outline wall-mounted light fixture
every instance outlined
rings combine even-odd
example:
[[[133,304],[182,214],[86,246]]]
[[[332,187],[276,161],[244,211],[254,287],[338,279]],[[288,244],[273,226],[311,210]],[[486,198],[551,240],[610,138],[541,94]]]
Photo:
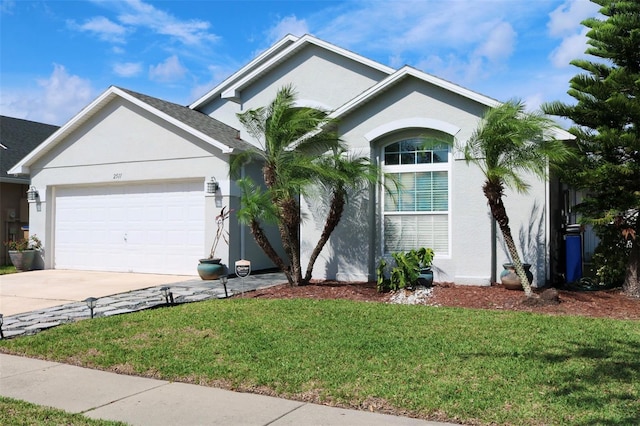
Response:
[[[36,202],[39,195],[37,189],[32,185],[27,192],[27,198],[28,202],[33,203],[31,202]]]
[[[215,178],[216,177],[211,177],[211,179],[206,185],[206,192],[210,194],[213,194],[217,192],[219,188],[219,185]]]
[[[84,301],[87,305],[87,306],[90,310],[90,316],[93,320],[94,316],[94,309],[96,306],[97,301],[98,299],[94,297],[90,297],[84,300]]]

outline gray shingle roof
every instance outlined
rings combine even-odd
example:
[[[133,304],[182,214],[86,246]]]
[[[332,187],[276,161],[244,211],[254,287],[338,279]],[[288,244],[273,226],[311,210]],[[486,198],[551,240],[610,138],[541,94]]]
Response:
[[[15,176],[8,175],[7,171],[16,164],[42,142],[55,132],[59,127],[57,126],[21,119],[4,116],[0,116],[0,142],[5,148],[0,147],[0,180],[7,178],[15,178]]]
[[[117,88],[160,111],[176,119],[190,127],[232,148],[240,150],[246,150],[254,146],[239,138],[239,131],[207,115],[184,106],[173,103],[126,89],[119,87]]]

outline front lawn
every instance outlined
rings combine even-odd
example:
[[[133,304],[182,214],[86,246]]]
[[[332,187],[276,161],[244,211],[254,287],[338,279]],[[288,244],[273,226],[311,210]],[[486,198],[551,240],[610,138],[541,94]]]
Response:
[[[485,424],[594,424],[623,425],[640,424],[640,322],[563,316],[548,316],[525,313],[352,302],[341,300],[282,300],[232,299],[216,300],[75,323],[30,336],[0,342],[0,351],[159,378],[218,386],[344,406],[410,414],[417,417],[464,422],[480,421]]]
[[[0,397],[0,424],[6,426],[58,425],[89,426],[126,426],[126,423],[91,419],[80,414],[74,414],[65,412],[65,411],[37,405],[9,398]]]

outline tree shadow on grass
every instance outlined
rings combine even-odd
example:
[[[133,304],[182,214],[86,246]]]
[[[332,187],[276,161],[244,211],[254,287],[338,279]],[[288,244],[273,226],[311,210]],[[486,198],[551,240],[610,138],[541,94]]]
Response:
[[[640,343],[637,339],[623,340],[603,338],[591,339],[588,345],[578,340],[566,341],[546,348],[541,351],[524,349],[516,354],[510,352],[470,353],[461,357],[513,358],[520,356],[527,370],[526,363],[542,363],[545,373],[535,378],[538,382],[529,385],[543,391],[548,404],[564,407],[558,410],[566,411],[573,407],[576,412],[568,414],[568,424],[622,426],[640,424]]]

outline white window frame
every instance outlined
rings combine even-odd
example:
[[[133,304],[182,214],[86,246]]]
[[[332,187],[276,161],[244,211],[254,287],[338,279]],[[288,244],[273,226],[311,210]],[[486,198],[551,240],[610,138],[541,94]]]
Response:
[[[452,225],[452,168],[454,159],[453,154],[453,146],[449,147],[446,163],[408,164],[391,165],[387,166],[385,163],[385,149],[392,144],[416,138],[416,137],[407,136],[384,144],[380,149],[380,162],[383,173],[387,173],[391,174],[398,173],[433,172],[443,171],[447,172],[447,207],[447,211],[423,212],[419,211],[409,212],[411,211],[401,212],[392,211],[388,212],[385,209],[385,189],[383,184],[379,195],[381,219],[380,224],[380,251],[383,256],[390,254],[385,252],[385,216],[403,216],[412,215],[419,216],[426,215],[430,216],[439,215],[447,215],[447,252],[436,251],[435,258],[451,258],[452,234],[451,223]]]

